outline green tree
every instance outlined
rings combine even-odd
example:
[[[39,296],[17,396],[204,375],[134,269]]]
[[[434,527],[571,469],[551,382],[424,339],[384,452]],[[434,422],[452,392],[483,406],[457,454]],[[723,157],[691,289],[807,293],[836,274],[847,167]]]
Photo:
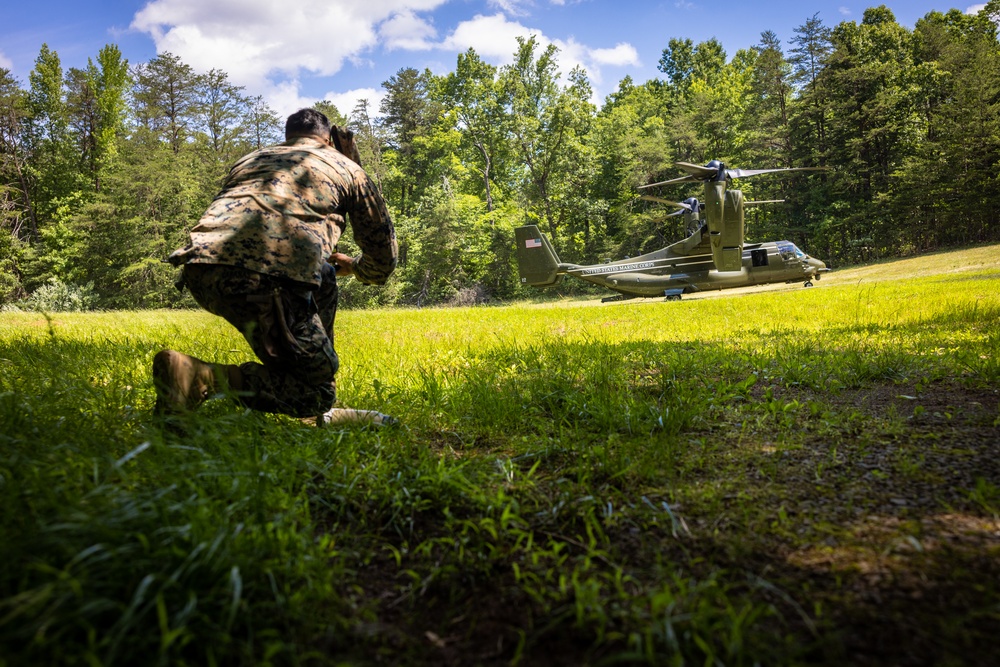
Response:
[[[679,97],[685,98],[689,89],[691,77],[694,69],[694,42],[688,38],[683,39],[671,38],[668,42],[668,47],[663,50],[658,65],[658,69],[665,74],[669,85],[677,92]]]
[[[593,174],[593,155],[584,142],[594,111],[589,99],[591,89],[582,71],[574,71],[570,77],[570,86],[565,89],[559,86],[556,56],[559,50],[551,44],[539,53],[537,39],[533,36],[527,39],[518,38],[518,46],[513,63],[503,68],[501,79],[510,106],[512,135],[516,153],[524,163],[520,190],[527,220],[541,219],[556,244],[565,241],[564,250],[579,252],[587,240],[588,220],[580,215],[588,203],[578,196],[581,191],[586,191],[586,179]],[[564,225],[576,222],[585,228],[580,239],[562,238]],[[565,231],[571,235],[575,230],[570,226]]]
[[[24,125],[28,115],[28,100],[19,83],[7,68],[0,68],[0,302],[25,297],[22,266],[24,247],[28,241],[37,239],[38,228],[27,180],[27,157],[23,143],[25,131]]]
[[[238,157],[242,147],[239,141],[245,130],[243,124],[247,100],[243,94],[243,87],[234,85],[230,82],[226,73],[218,69],[213,69],[204,75],[199,77],[197,87],[198,101],[195,107],[198,112],[199,127],[208,139],[210,148],[222,163],[227,163]]]
[[[133,91],[134,111],[137,122],[155,137],[166,142],[176,154],[180,152],[183,143],[187,140],[196,124],[200,112],[199,91],[201,81],[190,66],[182,62],[178,56],[165,52],[146,63],[136,66],[133,73],[135,84]]]
[[[728,162],[741,162],[750,140],[745,128],[756,125],[756,120],[747,121],[752,96],[757,56],[756,52],[749,50],[740,50],[731,62],[711,74],[711,78],[704,78],[699,75],[693,78],[691,83],[689,107],[687,112],[705,152],[703,159],[721,159]]]
[[[594,199],[607,201],[607,207],[602,218],[608,247],[595,258],[633,256],[653,247],[660,247],[679,237],[680,228],[671,224],[676,218],[666,218],[662,204],[637,201],[635,187],[665,178],[672,172],[674,157],[668,123],[671,113],[661,87],[655,81],[635,86],[629,76],[619,83],[618,90],[610,95],[596,117],[590,139],[596,153],[599,170],[594,181]]]
[[[266,102],[260,94],[246,100],[242,125],[244,129],[244,139],[251,149],[255,150],[282,141],[284,136],[284,122]],[[333,118],[329,119],[333,122]]]
[[[663,51],[657,68],[666,75],[667,80],[679,99],[686,99],[690,92],[692,83],[696,78],[711,83],[714,77],[726,63],[726,53],[720,42],[715,37],[695,45],[690,38],[683,39],[671,38]]]
[[[691,79],[698,79],[713,84],[715,78],[723,69],[727,61],[727,54],[719,41],[715,37],[697,44],[693,53]]]
[[[754,49],[756,56],[753,68],[753,78],[750,94],[752,98],[748,115],[756,120],[751,141],[753,147],[748,157],[756,164],[771,164],[777,166],[790,158],[790,151],[788,127],[788,107],[791,102],[792,89],[791,78],[791,66],[785,58],[780,41],[774,32],[766,31],[761,34],[761,41]]]
[[[383,158],[383,153],[387,143],[387,139],[384,129],[375,117],[370,112],[370,102],[366,99],[361,99],[357,103],[351,114],[348,126],[355,134],[355,139],[362,162],[369,174],[372,175],[378,189],[382,192],[387,168]]]
[[[58,54],[50,49],[47,44],[43,44],[32,71],[29,76],[31,86],[28,98],[31,112],[32,124],[38,137],[57,143],[64,137],[68,125],[67,112],[64,101],[63,84],[63,71]]]
[[[117,45],[107,45],[99,51],[95,67],[88,59],[88,74],[95,91],[98,123],[95,147],[95,190],[101,191],[101,174],[112,166],[118,154],[118,142],[124,127],[126,112],[126,91],[130,81],[128,61],[123,58]]]
[[[477,171],[480,177],[481,191],[488,212],[494,211],[494,179],[498,173],[502,179],[510,172],[504,166],[509,160],[509,149],[510,117],[506,111],[507,99],[497,75],[497,69],[480,58],[473,48],[458,55],[456,70],[442,78],[442,93],[445,105],[461,135],[463,154],[468,163],[477,165]]]
[[[103,169],[100,195],[81,202],[59,219],[60,229],[70,229],[70,243],[61,235],[53,235],[74,258],[71,279],[78,284],[92,283],[102,298],[102,305],[114,307],[170,305],[180,299],[172,284],[172,268],[162,262],[169,252],[186,241],[186,233],[214,195],[228,166],[214,154],[210,133],[198,123],[204,118],[199,92],[203,80],[175,56],[166,53],[135,69],[131,94],[134,122],[126,139],[115,143],[117,154]]]
[[[387,146],[395,151],[396,168],[402,171],[406,176],[396,179],[399,196],[393,198],[400,212],[407,214],[419,191],[426,187],[435,171],[432,167],[432,161],[426,159],[426,151],[421,149],[420,144],[427,147],[426,139],[433,131],[440,113],[440,103],[431,95],[437,84],[430,70],[419,72],[413,68],[402,68],[381,85],[387,92],[380,105],[381,125]]]
[[[30,87],[28,94],[29,111],[27,141],[29,156],[27,182],[40,226],[50,219],[61,200],[72,195],[79,187],[79,154],[69,133],[69,117],[64,88],[64,74],[58,54],[43,44],[32,71],[29,75]]]
[[[669,126],[675,155],[679,160],[701,162],[708,153],[719,158],[730,139],[719,133],[726,131],[736,119],[726,114],[732,112],[743,103],[734,104],[734,94],[740,94],[742,90],[731,92],[722,88],[732,84],[732,71],[726,71],[726,52],[715,38],[694,45],[690,39],[674,39],[670,40],[658,67],[666,74],[669,82],[662,90],[669,111],[665,118]],[[713,105],[722,98],[728,98],[730,109],[713,109]]]
[[[28,180],[28,155],[24,140],[27,131],[25,124],[30,117],[28,97],[8,68],[0,68],[0,174],[1,220],[4,230],[17,240],[26,241],[37,238],[38,223],[31,197],[31,191]]]
[[[828,92],[819,78],[833,49],[830,39],[832,31],[823,24],[817,13],[796,29],[791,41],[794,47],[790,52],[789,61],[792,67],[791,79],[800,94],[800,102],[797,106],[797,113],[790,121],[800,155],[808,152],[817,159],[826,152],[826,127],[828,120]]]
[[[326,115],[331,124],[341,126],[345,126],[349,123],[347,117],[343,115],[333,103],[325,100],[321,100],[314,104],[312,108]]]
[[[66,104],[70,126],[73,132],[84,169],[89,173],[95,190],[99,187],[97,155],[97,142],[99,122],[96,93],[93,79],[86,70],[71,68],[66,74]]]
[[[997,42],[997,30],[988,6],[977,15],[967,15],[955,9],[947,13],[931,12],[917,23],[914,33],[916,61],[916,97],[922,123],[922,137],[897,174],[898,195],[893,202],[897,218],[907,223],[900,225],[901,248],[912,250],[933,249],[943,244],[966,243],[990,239],[995,233],[998,206],[996,165],[1000,160],[1000,49]]]
[[[431,303],[437,303],[453,298],[467,280],[463,258],[466,221],[463,209],[452,191],[442,184],[431,187],[416,208],[416,214],[410,224],[406,223],[407,216],[403,216],[403,228],[408,229],[407,240],[407,259],[406,263],[408,288],[405,299],[418,307]]]
[[[889,204],[893,196],[894,175],[919,140],[919,120],[912,93],[914,66],[911,33],[896,23],[891,11],[882,6],[866,10],[861,24],[842,22],[832,32],[834,50],[820,76],[828,96],[830,115],[827,161],[840,167],[833,182],[835,196],[851,209],[834,224],[838,229],[835,251],[856,261],[881,256],[898,244],[898,229],[891,219]]]

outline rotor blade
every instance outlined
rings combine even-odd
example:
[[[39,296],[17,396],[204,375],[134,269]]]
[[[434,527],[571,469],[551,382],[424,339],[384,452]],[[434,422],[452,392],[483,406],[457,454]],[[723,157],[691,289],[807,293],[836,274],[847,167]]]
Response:
[[[753,176],[768,173],[792,171],[829,171],[830,167],[799,167],[797,168],[784,168],[762,169],[752,169],[748,170],[738,169],[727,169],[726,173],[729,178],[737,178]]]
[[[642,189],[654,187],[662,185],[679,183],[694,182],[700,182],[705,179],[690,175],[650,184],[637,186],[637,189]]]
[[[705,180],[714,178],[718,174],[718,170],[714,168],[685,162],[674,162],[675,166],[687,172],[693,176],[696,176],[698,180]]]
[[[670,184],[694,182],[701,182],[714,179],[719,172],[714,168],[685,162],[674,162],[676,166],[689,174],[688,175],[660,182],[638,186],[637,190]],[[791,171],[830,171],[831,167],[798,167],[794,168],[752,169],[726,169],[727,178],[743,178],[768,173]]]
[[[682,202],[677,202],[649,195],[640,195],[639,199],[651,201],[666,204],[684,209],[688,211],[692,210],[691,206]]]
[[[668,214],[664,217],[673,217],[681,215],[682,215],[687,212],[683,210],[678,210],[676,211]]]
[[[779,200],[764,200],[748,201],[744,201],[744,206],[750,206],[762,204],[781,203],[785,202],[786,200],[783,199]]]

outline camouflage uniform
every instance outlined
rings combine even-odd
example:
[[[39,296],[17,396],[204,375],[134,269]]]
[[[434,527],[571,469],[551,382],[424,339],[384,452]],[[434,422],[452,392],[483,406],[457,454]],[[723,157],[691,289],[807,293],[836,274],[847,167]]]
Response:
[[[314,137],[301,137],[247,155],[232,168],[222,190],[190,233],[191,242],[168,257],[173,265],[184,265],[182,279],[200,305],[231,323],[241,331],[263,364],[247,363],[239,366],[244,380],[240,400],[251,408],[303,417],[320,414],[335,402],[335,374],[339,365],[332,341],[337,299],[335,269],[325,260],[333,254],[348,219],[362,254],[354,260],[354,276],[365,284],[383,284],[396,266],[397,248],[394,229],[380,194],[361,167]]]

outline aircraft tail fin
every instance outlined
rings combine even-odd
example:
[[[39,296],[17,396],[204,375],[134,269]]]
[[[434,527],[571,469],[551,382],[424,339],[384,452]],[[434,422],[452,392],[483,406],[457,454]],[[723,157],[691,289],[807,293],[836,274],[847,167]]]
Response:
[[[563,275],[558,273],[559,259],[549,241],[534,224],[515,228],[516,249],[518,265],[521,283],[537,287],[542,287],[556,285],[561,281]]]

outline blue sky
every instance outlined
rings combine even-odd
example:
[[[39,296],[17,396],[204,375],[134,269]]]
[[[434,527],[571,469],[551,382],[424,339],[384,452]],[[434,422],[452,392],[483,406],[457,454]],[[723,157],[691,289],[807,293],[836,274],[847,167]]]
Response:
[[[499,66],[510,61],[518,35],[536,35],[541,42],[557,44],[563,71],[580,64],[588,71],[598,103],[628,74],[638,82],[659,76],[656,65],[669,38],[689,38],[697,43],[715,36],[729,55],[759,43],[761,31],[773,30],[787,47],[796,27],[816,13],[829,28],[844,20],[861,21],[865,7],[886,3],[901,24],[911,27],[930,10],[975,10],[982,5],[968,0],[887,0],[883,3],[848,0],[786,0],[727,2],[713,0],[420,0],[244,0],[8,0],[0,27],[0,62],[25,84],[43,42],[59,54],[64,67],[84,67],[104,44],[116,43],[131,64],[141,63],[167,50],[200,71],[218,67],[249,93],[263,95],[282,116],[322,98],[334,102],[343,113],[349,113],[359,98],[367,98],[375,110],[381,97],[381,83],[405,66],[442,73],[453,70],[457,54],[472,46],[485,59]]]

